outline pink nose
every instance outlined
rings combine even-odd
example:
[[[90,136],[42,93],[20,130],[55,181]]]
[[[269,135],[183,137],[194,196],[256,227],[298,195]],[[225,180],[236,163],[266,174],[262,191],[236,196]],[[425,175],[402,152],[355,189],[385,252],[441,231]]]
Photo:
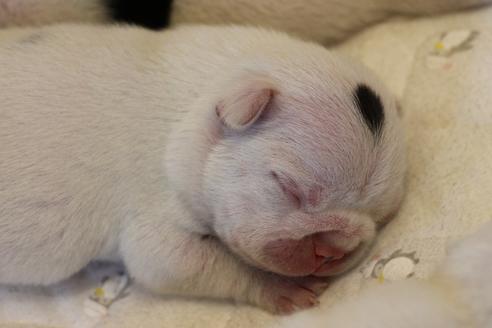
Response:
[[[340,259],[345,255],[344,251],[333,246],[329,239],[331,232],[323,232],[312,235],[312,239],[314,247],[314,251],[317,256],[325,258],[330,258],[335,260]]]
[[[327,262],[327,260],[333,261],[342,259],[347,252],[339,248],[335,247],[330,239],[335,232],[321,232],[306,236],[298,240],[292,239],[280,239],[272,241],[266,245],[264,250],[269,262],[275,266],[270,268],[277,273],[289,275],[306,275],[314,273],[319,268]]]

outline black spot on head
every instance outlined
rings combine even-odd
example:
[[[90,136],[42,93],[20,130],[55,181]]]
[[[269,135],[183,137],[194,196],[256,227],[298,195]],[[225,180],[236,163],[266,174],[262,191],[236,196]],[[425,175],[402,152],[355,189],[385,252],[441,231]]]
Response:
[[[167,27],[169,24],[173,0],[104,0],[108,8],[111,18],[116,21],[138,25],[151,29],[157,30]]]
[[[354,92],[354,96],[356,105],[363,117],[365,122],[369,128],[372,133],[377,137],[380,135],[384,122],[384,108],[380,98],[371,88],[364,84],[359,84],[356,88]]]

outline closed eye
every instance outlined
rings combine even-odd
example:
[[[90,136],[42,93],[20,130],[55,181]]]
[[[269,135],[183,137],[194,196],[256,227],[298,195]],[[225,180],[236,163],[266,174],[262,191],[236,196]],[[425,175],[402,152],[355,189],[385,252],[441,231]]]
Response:
[[[285,175],[279,174],[272,170],[271,174],[273,178],[280,187],[283,192],[287,197],[292,204],[297,208],[301,208],[303,198],[295,181]]]

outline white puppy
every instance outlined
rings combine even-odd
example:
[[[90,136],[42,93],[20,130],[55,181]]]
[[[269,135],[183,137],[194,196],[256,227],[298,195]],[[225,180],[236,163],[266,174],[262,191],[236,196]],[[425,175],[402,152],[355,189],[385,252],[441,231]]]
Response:
[[[355,298],[337,304],[332,308],[323,313],[319,311],[300,313],[284,319],[278,327],[287,328],[307,327],[312,328],[344,327],[349,328],[411,328],[418,327],[441,328],[487,328],[492,327],[492,285],[488,273],[492,272],[492,222],[489,222],[478,232],[468,237],[451,248],[450,253],[444,262],[430,280],[426,281],[410,280],[375,286],[363,292]]]
[[[283,34],[250,28],[185,27],[161,33],[135,28],[66,25],[39,29],[16,29],[0,32],[0,259],[0,282],[10,284],[51,284],[71,276],[93,259],[123,260],[135,280],[155,292],[227,298],[254,303],[273,311],[286,312],[313,305],[320,281],[313,276],[327,276],[343,272],[361,257],[374,235],[376,225],[396,211],[403,194],[404,148],[394,99],[372,74],[358,64],[339,58],[322,47],[293,39]],[[280,278],[284,276],[309,278]]]
[[[207,1],[197,0],[0,0],[0,27],[19,25],[40,25],[57,22],[103,22],[114,21],[131,23],[153,28],[161,28],[171,25],[187,23],[224,24],[237,24],[269,27],[288,32],[301,37],[325,43],[329,43],[340,40],[369,25],[396,15],[416,15],[442,13],[447,11],[463,9],[491,3],[491,0],[345,0],[291,0],[287,1],[245,0],[240,1],[220,0]]]

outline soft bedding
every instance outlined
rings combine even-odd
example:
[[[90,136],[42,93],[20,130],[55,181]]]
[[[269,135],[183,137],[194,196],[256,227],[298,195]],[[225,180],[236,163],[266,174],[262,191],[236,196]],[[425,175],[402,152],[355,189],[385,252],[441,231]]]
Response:
[[[340,51],[362,60],[380,76],[398,96],[407,134],[409,171],[408,178],[408,195],[398,216],[384,228],[368,258],[356,269],[334,282],[321,298],[321,306],[311,311],[321,311],[372,284],[379,284],[413,277],[426,278],[444,256],[447,243],[474,230],[479,224],[492,218],[492,156],[492,55],[492,9],[483,8],[477,11],[460,13],[448,16],[421,19],[397,20],[376,26],[360,34],[338,47]],[[58,285],[46,288],[0,287],[0,327],[237,327],[269,327],[276,321],[275,317],[253,307],[214,302],[206,300],[192,300],[153,296],[135,286],[118,266],[94,264],[71,279]]]

